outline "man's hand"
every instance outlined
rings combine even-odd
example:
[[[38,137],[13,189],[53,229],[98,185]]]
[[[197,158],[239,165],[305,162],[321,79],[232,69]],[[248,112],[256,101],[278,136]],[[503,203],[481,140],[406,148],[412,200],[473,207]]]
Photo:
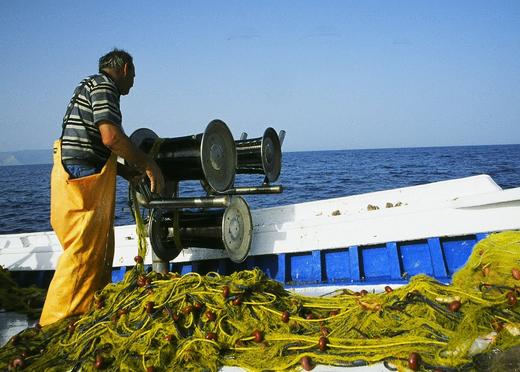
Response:
[[[142,174],[146,174],[150,181],[152,192],[160,194],[163,192],[165,184],[164,178],[160,169],[152,158],[135,146],[122,130],[121,127],[110,122],[102,122],[98,124],[101,135],[103,144],[113,152],[127,161],[131,165],[135,166]]]
[[[152,192],[160,194],[164,191],[165,183],[162,172],[156,163],[153,159],[149,158],[151,160],[146,169],[145,168],[145,172],[150,181],[151,187]]]

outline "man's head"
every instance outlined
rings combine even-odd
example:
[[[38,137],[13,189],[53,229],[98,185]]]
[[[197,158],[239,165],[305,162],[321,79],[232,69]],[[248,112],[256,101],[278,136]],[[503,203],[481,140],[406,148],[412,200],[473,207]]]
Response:
[[[118,49],[114,49],[99,59],[99,72],[106,72],[114,80],[119,90],[121,95],[127,95],[134,84],[135,69],[132,56],[124,50]]]

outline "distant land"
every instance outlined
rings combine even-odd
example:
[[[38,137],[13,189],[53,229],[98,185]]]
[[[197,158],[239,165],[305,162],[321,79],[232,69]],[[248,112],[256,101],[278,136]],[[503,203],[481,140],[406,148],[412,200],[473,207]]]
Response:
[[[51,148],[46,150],[27,150],[7,152],[0,152],[0,166],[26,165],[37,164],[52,164],[52,152]]]

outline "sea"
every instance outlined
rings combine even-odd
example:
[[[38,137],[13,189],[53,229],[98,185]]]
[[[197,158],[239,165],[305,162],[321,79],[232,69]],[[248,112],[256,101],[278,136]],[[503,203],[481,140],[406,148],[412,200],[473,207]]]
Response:
[[[485,146],[463,146],[350,150],[283,152],[281,175],[274,185],[282,185],[284,191],[280,194],[250,195],[245,197],[250,208],[255,209],[359,194],[483,174],[491,176],[498,185],[504,189],[520,187],[520,145],[489,145]],[[0,234],[6,234],[45,231],[51,230],[49,218],[51,164],[0,166]],[[116,225],[134,224],[128,201],[128,182],[118,177],[116,196]],[[180,182],[179,196],[206,196],[198,180]],[[234,186],[260,186],[265,178],[259,174],[248,175],[237,174]]]

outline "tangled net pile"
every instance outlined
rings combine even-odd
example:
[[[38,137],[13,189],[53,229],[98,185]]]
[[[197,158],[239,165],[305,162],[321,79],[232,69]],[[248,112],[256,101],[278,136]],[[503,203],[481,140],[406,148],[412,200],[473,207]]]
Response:
[[[20,287],[11,277],[8,270],[0,266],[0,309],[8,311],[13,311],[25,314],[30,318],[34,319],[40,316],[45,296],[45,290],[33,286],[29,287]]]
[[[505,232],[490,236],[476,245],[468,263],[453,277],[453,284],[446,285],[424,275],[415,276],[408,285],[394,289],[386,287],[384,293],[353,292],[347,289],[319,297],[308,297],[288,292],[277,282],[269,279],[259,270],[237,272],[229,277],[210,272],[206,275],[145,272],[142,263],[138,263],[120,283],[110,284],[97,294],[90,312],[79,318],[67,319],[45,327],[30,328],[13,337],[0,351],[0,369],[14,369],[26,367],[40,371],[83,370],[152,371],[181,370],[214,371],[223,366],[237,366],[249,370],[284,370],[311,369],[316,364],[351,366],[379,362],[414,370],[471,368],[473,356],[492,348],[504,351],[520,344],[520,315],[517,299],[520,289],[520,232]]]

